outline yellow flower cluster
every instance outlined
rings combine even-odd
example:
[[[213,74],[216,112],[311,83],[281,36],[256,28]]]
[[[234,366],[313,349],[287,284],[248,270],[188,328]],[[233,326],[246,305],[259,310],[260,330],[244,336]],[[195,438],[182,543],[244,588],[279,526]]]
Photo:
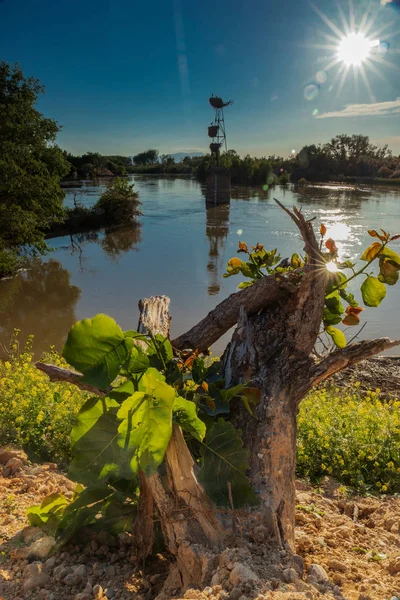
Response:
[[[12,442],[24,447],[32,455],[58,462],[67,462],[70,457],[70,448],[69,437],[74,418],[87,396],[75,387],[60,383],[51,383],[47,376],[35,367],[31,350],[32,339],[20,355],[14,339],[9,360],[0,362],[0,445]],[[52,351],[43,357],[44,361],[60,366],[65,366],[65,363],[56,352]]]
[[[350,388],[343,389],[328,387],[316,389],[301,403],[298,418],[298,439],[297,468],[299,476],[308,477],[315,482],[325,475],[330,475],[343,484],[362,491],[372,490],[382,493],[400,493],[400,402],[397,398],[390,400],[381,400],[379,388],[362,394],[358,382]]]

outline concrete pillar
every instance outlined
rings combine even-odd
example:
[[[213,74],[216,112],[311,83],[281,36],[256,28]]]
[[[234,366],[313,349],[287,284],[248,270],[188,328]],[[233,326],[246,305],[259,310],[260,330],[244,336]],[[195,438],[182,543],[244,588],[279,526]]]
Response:
[[[212,167],[208,170],[206,184],[206,203],[211,206],[214,205],[225,204],[230,203],[231,191],[231,177],[230,170],[222,167]]]

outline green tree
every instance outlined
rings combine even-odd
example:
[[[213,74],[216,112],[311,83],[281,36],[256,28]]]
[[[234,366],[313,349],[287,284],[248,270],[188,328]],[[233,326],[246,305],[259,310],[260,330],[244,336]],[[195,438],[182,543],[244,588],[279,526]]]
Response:
[[[56,135],[60,128],[56,121],[44,117],[35,107],[38,97],[44,90],[37,79],[24,76],[20,66],[1,62],[0,67],[0,256],[0,277],[16,267],[16,258],[22,251],[22,247],[34,253],[44,253],[46,249],[44,234],[53,222],[61,221],[63,217],[63,209],[62,205],[64,194],[59,185],[60,179],[69,172],[70,166],[62,152],[55,144]]]
[[[158,161],[159,153],[159,151],[155,149],[149,149],[145,151],[140,153],[139,153],[133,157],[136,165],[141,164],[139,165],[144,165],[153,164]]]

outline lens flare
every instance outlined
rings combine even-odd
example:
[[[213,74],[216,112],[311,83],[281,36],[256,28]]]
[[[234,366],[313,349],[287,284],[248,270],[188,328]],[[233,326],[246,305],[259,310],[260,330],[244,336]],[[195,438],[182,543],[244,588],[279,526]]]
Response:
[[[337,265],[334,261],[330,261],[325,264],[326,268],[329,272],[334,273],[338,271],[338,269]]]

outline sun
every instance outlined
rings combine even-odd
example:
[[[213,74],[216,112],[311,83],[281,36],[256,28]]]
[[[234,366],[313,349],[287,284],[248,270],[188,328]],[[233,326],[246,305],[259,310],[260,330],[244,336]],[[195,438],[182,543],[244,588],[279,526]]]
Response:
[[[371,49],[371,41],[366,38],[362,32],[351,32],[341,40],[338,46],[337,57],[341,61],[347,66],[353,66],[353,67],[362,65],[370,55]]]
[[[319,36],[323,38],[323,43],[306,45],[323,51],[318,59],[319,69],[315,76],[315,82],[308,84],[305,88],[304,95],[307,100],[315,100],[322,85],[330,79],[330,90],[336,87],[336,94],[339,95],[349,75],[353,75],[357,90],[360,77],[363,82],[372,102],[376,100],[370,85],[368,75],[374,75],[386,81],[383,67],[399,70],[398,66],[385,58],[389,51],[390,46],[389,39],[398,35],[393,19],[387,9],[382,9],[383,1],[375,3],[381,7],[380,12],[375,5],[368,8],[363,8],[364,4],[349,0],[349,13],[346,17],[341,5],[344,1],[338,0],[338,11],[336,17],[330,18],[316,6],[312,4],[312,7],[330,31],[319,30]],[[328,73],[332,68],[336,73],[332,79]]]

